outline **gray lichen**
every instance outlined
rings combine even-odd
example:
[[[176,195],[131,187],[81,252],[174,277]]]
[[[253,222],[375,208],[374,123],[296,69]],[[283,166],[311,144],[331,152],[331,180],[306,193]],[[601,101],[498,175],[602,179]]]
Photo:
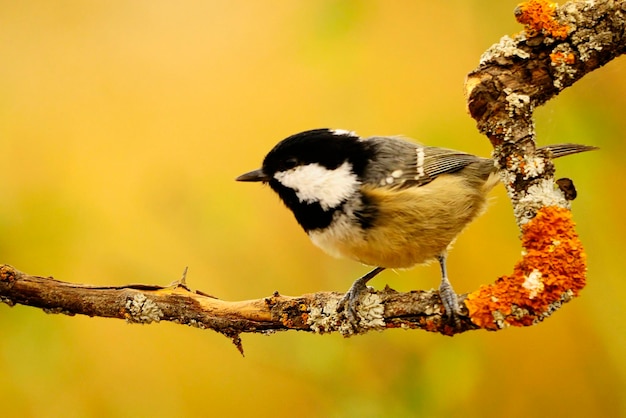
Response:
[[[524,192],[517,202],[514,209],[514,214],[519,226],[523,225],[530,221],[542,207],[553,206],[565,208],[571,208],[570,202],[565,197],[562,191],[555,187],[554,182],[550,179],[543,179],[537,183],[533,184]]]
[[[322,334],[328,332],[337,331],[343,335],[348,336],[376,329],[381,330],[385,328],[384,313],[384,307],[381,297],[375,293],[367,293],[361,298],[357,313],[358,322],[356,331],[352,324],[345,320],[343,313],[337,312],[339,302],[340,298],[329,298],[322,304],[318,306],[310,306],[307,323],[312,331]]]
[[[517,115],[522,116],[529,116],[532,112],[532,106],[530,96],[513,92],[510,88],[505,88],[504,91],[507,95],[506,97],[507,105],[507,109],[510,117],[513,117]]]
[[[137,323],[148,324],[154,322],[159,322],[163,316],[163,313],[156,303],[150,299],[143,293],[138,293],[133,298],[126,301],[125,307],[128,313],[126,320],[130,323]]]
[[[535,324],[541,322],[545,319],[549,317],[560,308],[564,303],[568,302],[573,299],[574,295],[573,290],[568,290],[562,294],[559,300],[556,301],[549,305],[545,312],[543,312],[538,316],[537,316],[533,322]]]
[[[567,80],[574,79],[577,72],[576,68],[573,64],[574,62],[569,61],[566,57],[575,57],[575,52],[569,43],[561,43],[552,50],[552,56],[554,57],[551,62],[554,71],[553,76],[553,84],[557,89],[562,90],[568,85],[566,82]]]
[[[498,310],[492,311],[492,315],[494,319],[494,323],[498,326],[498,328],[502,329],[511,326],[505,321],[506,317],[503,313]]]
[[[368,293],[361,300],[360,306],[358,310],[358,315],[360,320],[359,327],[366,329],[380,329],[385,327],[384,316],[384,306],[381,297],[375,293]]]
[[[337,311],[339,299],[337,298],[330,298],[325,303],[318,306],[311,305],[310,308],[307,323],[312,331],[321,334],[338,329],[339,324],[339,320]]]
[[[528,52],[518,47],[520,40],[525,39],[520,35],[514,39],[505,34],[498,43],[494,44],[480,56],[480,65],[488,63],[498,58],[506,58],[515,57],[523,59],[527,59],[531,56]]]

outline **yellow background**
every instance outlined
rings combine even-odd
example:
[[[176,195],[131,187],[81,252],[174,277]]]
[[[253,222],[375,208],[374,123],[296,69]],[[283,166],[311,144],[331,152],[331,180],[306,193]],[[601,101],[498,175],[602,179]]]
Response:
[[[265,297],[276,291],[293,295],[321,290],[344,290],[368,268],[349,261],[331,259],[313,246],[269,188],[234,182],[236,175],[258,167],[265,153],[279,140],[295,132],[318,127],[344,128],[364,135],[404,134],[425,143],[488,155],[491,147],[464,111],[463,80],[485,50],[502,36],[522,30],[512,17],[516,1],[234,1],[2,1],[0,18],[0,260],[26,272],[76,282],[105,285],[137,282],[167,285],[189,265],[189,285],[228,300]],[[464,417],[626,416],[626,356],[624,238],[624,134],[626,130],[626,62],[621,59],[590,75],[536,112],[540,144],[572,141],[601,146],[602,151],[560,159],[558,175],[574,178],[580,195],[573,209],[589,260],[588,286],[580,296],[539,326],[493,333],[473,332],[451,338],[424,332],[395,330],[348,339],[291,332],[271,336],[243,335],[245,359],[224,336],[168,323],[140,326],[109,319],[49,315],[30,307],[0,305],[0,403],[3,416],[37,417],[134,416]],[[490,209],[462,235],[450,257],[449,270],[456,291],[467,292],[510,271],[520,252],[509,201],[499,186]],[[432,288],[438,285],[438,268],[434,265],[396,273],[386,272],[371,283],[403,290]]]

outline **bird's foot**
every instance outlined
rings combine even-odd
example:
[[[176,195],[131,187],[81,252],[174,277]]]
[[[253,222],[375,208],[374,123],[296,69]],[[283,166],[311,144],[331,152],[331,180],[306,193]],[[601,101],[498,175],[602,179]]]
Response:
[[[447,278],[444,278],[441,282],[439,290],[440,297],[443,305],[445,309],[446,315],[449,321],[453,326],[458,327],[460,324],[460,320],[459,316],[460,312],[457,295]]]
[[[378,267],[356,280],[338,303],[337,312],[339,313],[343,312],[346,321],[353,331],[357,331],[360,320],[358,314],[358,306],[363,294],[368,292],[367,282],[383,270],[385,268]]]
[[[362,294],[367,291],[367,285],[355,282],[339,302],[338,307],[338,312],[343,312],[345,318],[348,323],[353,329],[357,328],[359,322],[358,311],[359,300]]]

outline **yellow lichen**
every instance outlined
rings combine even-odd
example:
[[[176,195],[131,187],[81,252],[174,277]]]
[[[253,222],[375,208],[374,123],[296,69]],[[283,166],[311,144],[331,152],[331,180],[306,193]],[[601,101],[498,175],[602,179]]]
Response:
[[[556,53],[551,53],[550,56],[551,62],[555,65],[565,64],[568,65],[573,65],[576,61],[576,55],[570,52],[569,53],[559,52],[554,52]]]
[[[517,21],[525,25],[525,30],[528,36],[531,37],[541,34],[561,40],[566,38],[569,30],[568,26],[559,22],[555,18],[557,5],[544,0],[530,0],[519,5],[515,13]]]

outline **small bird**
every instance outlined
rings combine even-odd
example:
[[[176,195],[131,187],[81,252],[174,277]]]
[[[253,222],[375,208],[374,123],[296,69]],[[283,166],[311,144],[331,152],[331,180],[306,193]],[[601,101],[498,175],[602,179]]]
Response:
[[[345,310],[348,321],[355,323],[359,298],[366,289],[367,282],[386,268],[407,268],[435,260],[439,262],[442,276],[439,291],[447,316],[455,322],[459,310],[457,296],[448,279],[446,261],[447,249],[465,227],[485,210],[488,192],[498,183],[498,171],[493,160],[449,149],[420,145],[397,137],[377,136],[362,138],[348,130],[316,129],[295,134],[279,142],[265,157],[261,168],[238,176],[237,181],[267,183],[277,193],[315,245],[334,256],[350,258],[376,268],[355,281],[340,303],[340,310]],[[590,150],[595,147],[571,144],[547,146],[554,158]]]

